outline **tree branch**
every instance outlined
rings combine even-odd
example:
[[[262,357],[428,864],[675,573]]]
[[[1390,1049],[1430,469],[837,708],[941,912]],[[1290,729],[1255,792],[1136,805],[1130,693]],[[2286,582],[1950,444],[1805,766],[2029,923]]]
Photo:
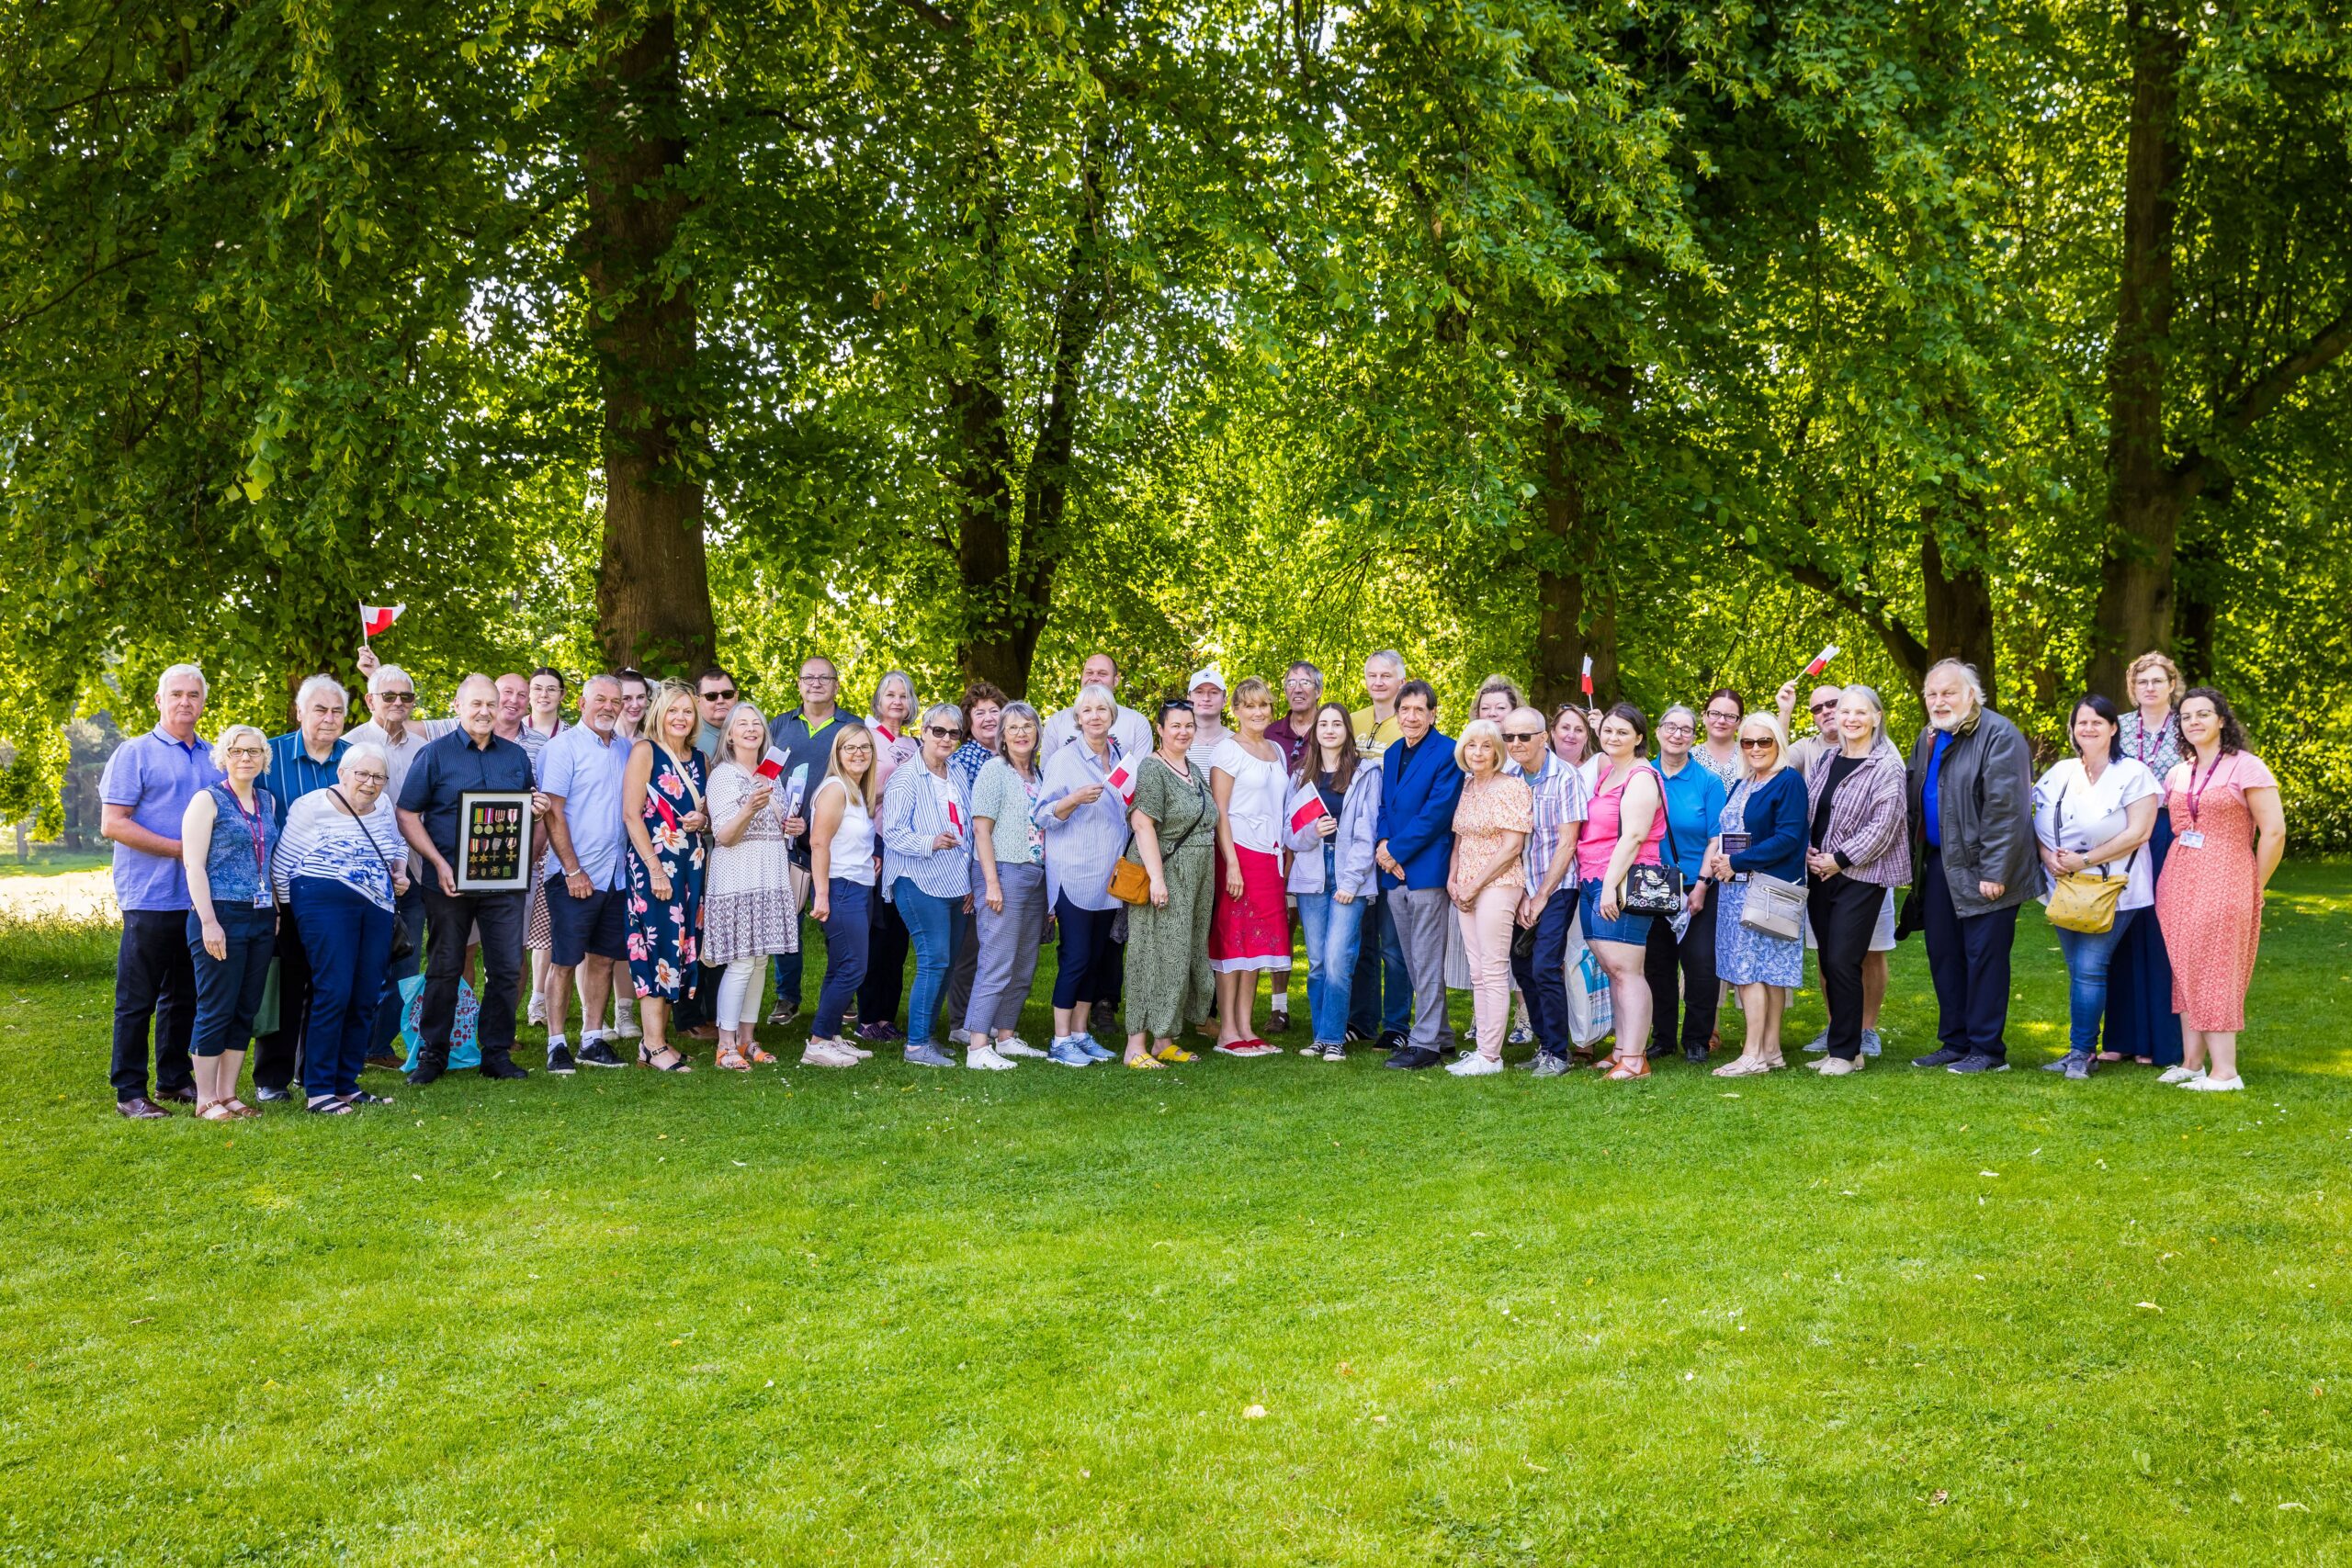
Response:
[[[2277,406],[2294,387],[2352,349],[2352,306],[2348,306],[2294,351],[2278,361],[2216,412],[2215,432],[2229,437],[2242,436]],[[2221,469],[2221,462],[2199,446],[2192,447],[2171,468],[2171,479],[2184,497],[2194,497]]]

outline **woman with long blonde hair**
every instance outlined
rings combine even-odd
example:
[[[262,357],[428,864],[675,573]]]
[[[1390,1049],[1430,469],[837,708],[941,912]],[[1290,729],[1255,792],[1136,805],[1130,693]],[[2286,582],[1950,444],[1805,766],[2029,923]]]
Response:
[[[689,1071],[684,1055],[665,1038],[673,1007],[695,994],[699,977],[700,910],[706,866],[705,833],[710,825],[705,802],[707,778],[703,759],[694,744],[700,722],[695,692],[682,682],[663,682],[650,704],[642,735],[633,742],[624,778],[623,819],[633,852],[628,856],[628,942],[632,982],[640,1005],[639,1065],[665,1071]]]
[[[867,969],[877,868],[875,823],[880,795],[877,739],[867,726],[853,721],[841,725],[831,740],[826,773],[811,798],[808,837],[812,876],[812,912],[826,933],[827,962],[802,1066],[848,1068],[872,1054],[849,1036],[844,1022]]]

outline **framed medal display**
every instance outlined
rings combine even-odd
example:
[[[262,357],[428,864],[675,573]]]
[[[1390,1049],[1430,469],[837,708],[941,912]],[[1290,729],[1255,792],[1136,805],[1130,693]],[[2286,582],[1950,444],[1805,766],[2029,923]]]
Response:
[[[459,892],[526,891],[529,886],[530,797],[529,792],[467,792],[461,795],[455,874]]]

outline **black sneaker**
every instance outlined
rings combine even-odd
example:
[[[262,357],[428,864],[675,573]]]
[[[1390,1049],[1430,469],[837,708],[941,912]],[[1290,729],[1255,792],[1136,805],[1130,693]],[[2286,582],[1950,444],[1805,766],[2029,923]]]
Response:
[[[1325,1062],[1343,1063],[1349,1058],[1346,1043],[1327,1043],[1322,1047],[1321,1057]]]
[[[1351,1044],[1365,1043],[1369,1037],[1351,1027],[1345,1032],[1345,1043]]]
[[[1946,1070],[1955,1074],[1974,1074],[2008,1071],[2008,1065],[2005,1058],[1983,1054],[1971,1054],[1948,1066]]]
[[[614,1051],[606,1039],[600,1036],[586,1042],[578,1055],[578,1064],[589,1066],[616,1068],[626,1066]]]
[[[1394,1051],[1384,1065],[1387,1067],[1404,1070],[1421,1070],[1440,1066],[1442,1059],[1441,1054],[1434,1048],[1401,1047]]]
[[[421,1057],[417,1066],[407,1073],[406,1081],[413,1086],[423,1087],[432,1084],[446,1073],[447,1066],[446,1059],[437,1059],[431,1057]]]
[[[1383,1030],[1376,1042],[1376,1048],[1392,1053],[1405,1049],[1408,1036],[1403,1030]]]
[[[528,1077],[528,1071],[514,1063],[509,1055],[502,1055],[495,1057],[484,1056],[479,1071],[483,1077],[500,1080],[519,1080]]]
[[[1964,1059],[1968,1053],[1951,1047],[1940,1047],[1935,1051],[1912,1060],[1912,1066],[1923,1067],[1949,1066]]]
[[[550,1043],[548,1050],[547,1069],[550,1075],[570,1076],[575,1072],[576,1064],[568,1043],[561,1042]]]
[[[254,1098],[257,1102],[264,1104],[287,1102],[292,1099],[290,1091],[285,1089],[259,1088],[254,1090]]]

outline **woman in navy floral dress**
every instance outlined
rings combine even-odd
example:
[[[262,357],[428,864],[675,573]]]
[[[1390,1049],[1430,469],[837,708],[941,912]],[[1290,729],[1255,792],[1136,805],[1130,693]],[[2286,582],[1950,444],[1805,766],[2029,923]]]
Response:
[[[668,1071],[689,1071],[683,1054],[665,1040],[671,1007],[695,993],[699,976],[701,903],[705,881],[707,814],[704,762],[693,744],[699,719],[692,687],[665,682],[650,705],[642,736],[634,742],[624,779],[624,820],[633,852],[628,857],[628,941],[631,976],[640,1005],[639,1064]]]

